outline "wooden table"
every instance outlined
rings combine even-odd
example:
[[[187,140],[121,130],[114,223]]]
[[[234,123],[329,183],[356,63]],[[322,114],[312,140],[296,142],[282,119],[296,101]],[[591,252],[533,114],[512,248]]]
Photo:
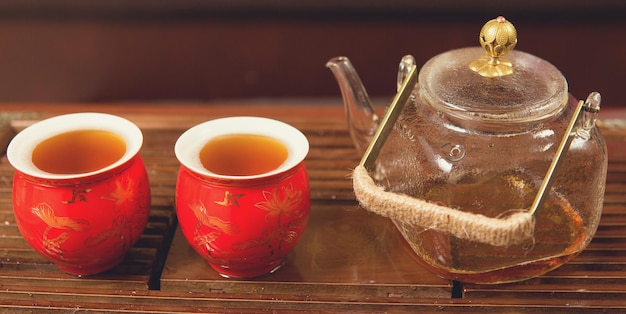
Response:
[[[573,261],[546,275],[519,283],[492,286],[464,284],[443,279],[428,272],[412,260],[395,229],[388,219],[367,212],[358,206],[353,195],[349,174],[360,158],[350,140],[342,108],[337,105],[317,105],[313,102],[282,102],[278,105],[226,103],[204,104],[122,104],[46,105],[0,104],[0,144],[4,147],[15,133],[43,117],[77,111],[98,111],[118,114],[138,124],[144,132],[145,141],[142,153],[149,175],[153,194],[151,215],[145,232],[120,266],[102,274],[79,278],[62,272],[34,252],[20,235],[11,209],[11,167],[4,156],[0,161],[0,312],[30,312],[34,310],[116,312],[220,312],[255,313],[267,311],[362,312],[378,311],[411,312],[422,310],[436,312],[538,313],[559,312],[626,312],[626,150],[623,146],[626,140],[625,111],[611,110],[602,116],[602,127],[609,149],[609,170],[604,211],[598,232],[589,247]],[[196,124],[214,118],[233,115],[256,115],[280,119],[302,130],[309,139],[312,148],[306,162],[310,174],[312,205],[311,219],[300,243],[288,257],[286,265],[274,274],[252,280],[221,279],[188,245],[177,227],[174,206],[174,193],[178,163],[173,154],[173,143],[183,131]]]

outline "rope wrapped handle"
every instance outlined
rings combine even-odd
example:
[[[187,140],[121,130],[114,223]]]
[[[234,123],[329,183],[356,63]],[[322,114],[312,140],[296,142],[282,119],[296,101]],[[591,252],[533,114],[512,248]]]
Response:
[[[534,216],[526,210],[513,210],[510,216],[503,218],[491,218],[483,215],[465,212],[442,206],[406,195],[388,192],[374,183],[365,166],[359,165],[353,170],[353,186],[355,194],[361,205],[370,211],[386,217],[426,228],[430,228],[449,233],[461,239],[485,243],[495,246],[507,246],[520,243],[525,240],[533,237],[535,223]]]
[[[376,185],[370,176],[367,169],[373,162],[379,153],[378,149],[368,150],[358,166],[353,170],[353,187],[355,195],[362,206],[368,210],[387,217],[426,228],[430,228],[449,233],[461,239],[490,244],[494,246],[508,246],[518,244],[525,240],[533,237],[535,221],[534,214],[542,205],[548,194],[554,173],[558,166],[565,151],[569,148],[574,132],[574,127],[581,112],[590,110],[590,101],[585,102],[581,101],[577,106],[555,155],[544,178],[533,203],[529,209],[511,209],[505,212],[510,216],[493,218],[482,215],[466,212],[439,205],[405,195],[388,192]],[[380,140],[385,138],[375,136],[374,142],[381,146]]]

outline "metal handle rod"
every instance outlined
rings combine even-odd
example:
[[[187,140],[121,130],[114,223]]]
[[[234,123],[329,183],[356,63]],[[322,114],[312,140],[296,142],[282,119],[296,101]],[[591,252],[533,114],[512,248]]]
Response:
[[[554,175],[554,173],[559,165],[564,153],[569,147],[574,136],[573,130],[585,104],[584,101],[580,100],[565,132],[553,159],[544,178],[533,203],[529,211],[529,214],[533,215],[536,211],[543,203],[548,194],[547,191],[551,185]]]
[[[381,149],[385,142],[397,119],[401,113],[404,106],[408,99],[413,88],[417,82],[417,66],[413,66],[398,92],[395,96],[387,111],[381,121],[381,123],[376,132],[372,140],[366,150],[360,162],[360,165],[369,170],[374,163],[379,154]]]

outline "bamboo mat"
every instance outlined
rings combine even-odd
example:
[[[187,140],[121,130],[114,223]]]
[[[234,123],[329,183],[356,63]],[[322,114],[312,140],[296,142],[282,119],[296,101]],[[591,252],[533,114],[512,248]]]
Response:
[[[169,123],[166,118],[130,117],[144,130],[145,142],[142,154],[150,177],[153,206],[149,223],[140,240],[120,266],[103,274],[82,278],[62,273],[29,248],[15,226],[10,202],[12,169],[4,157],[0,161],[0,312],[29,312],[33,310],[116,312],[190,312],[255,313],[271,310],[286,312],[314,311],[319,313],[388,311],[397,312],[537,313],[572,312],[580,313],[623,312],[626,307],[626,150],[623,146],[626,136],[622,130],[603,130],[609,147],[609,171],[604,211],[599,229],[589,248],[568,264],[543,276],[519,283],[493,286],[464,284],[448,281],[432,275],[411,260],[393,226],[387,219],[366,212],[356,204],[348,175],[360,157],[352,146],[341,111],[335,117],[292,116],[281,119],[304,131],[311,143],[311,151],[306,161],[311,181],[312,213],[307,231],[282,268],[274,274],[248,281],[221,278],[189,247],[176,226],[173,199],[178,164],[172,152],[175,139],[195,121],[215,118],[210,115],[192,118],[182,123]],[[9,132],[16,132],[31,121],[17,121]]]

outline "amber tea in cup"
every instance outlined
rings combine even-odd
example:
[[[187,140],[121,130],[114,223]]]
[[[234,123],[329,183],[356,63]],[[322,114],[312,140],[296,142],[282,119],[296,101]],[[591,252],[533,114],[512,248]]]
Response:
[[[88,173],[112,164],[123,156],[126,150],[126,145],[121,137],[112,132],[101,130],[88,129],[67,132],[59,134],[44,140],[35,147],[32,154],[32,161],[36,167],[47,172],[61,174],[69,174]]]
[[[200,152],[200,159],[204,167],[208,170],[217,174],[241,176],[258,175],[276,169],[286,160],[288,152],[286,146],[277,139],[267,136],[251,134],[230,134],[220,136],[212,139],[206,143]]]

